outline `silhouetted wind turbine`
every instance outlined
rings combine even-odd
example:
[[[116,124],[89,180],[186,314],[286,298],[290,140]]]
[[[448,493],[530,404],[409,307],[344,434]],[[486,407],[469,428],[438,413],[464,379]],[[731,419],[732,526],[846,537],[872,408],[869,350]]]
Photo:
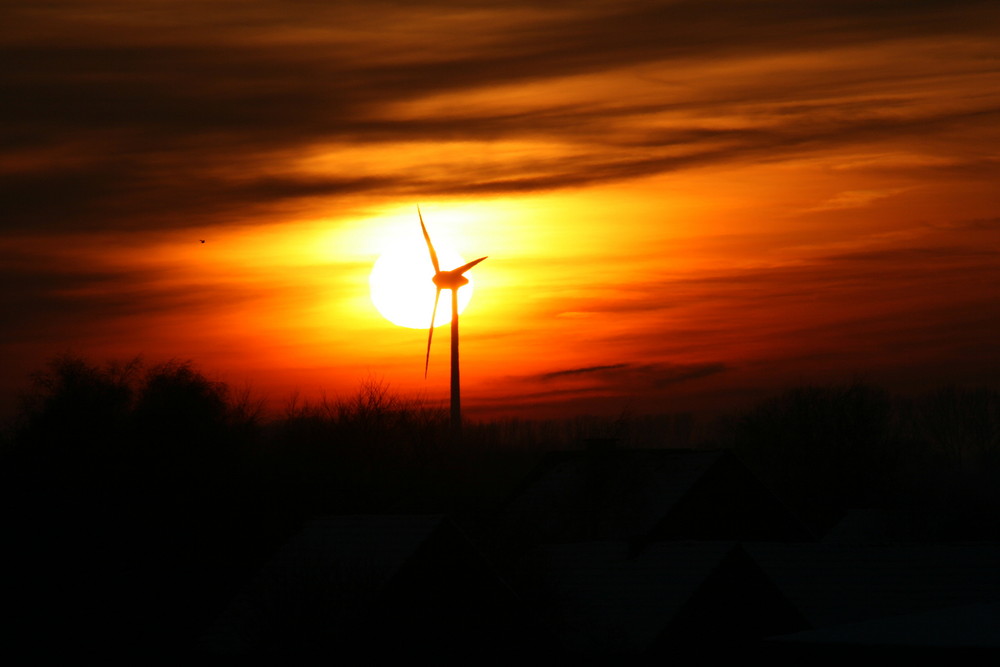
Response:
[[[437,256],[418,206],[418,215],[435,273],[432,279],[436,287],[436,292],[429,331],[425,364],[425,379],[427,375],[429,366],[429,357],[439,297],[442,289],[450,289],[452,293],[451,347],[451,429],[453,437],[459,437],[461,430],[459,352],[458,305],[457,293],[459,288],[470,282],[463,274],[486,258],[482,257],[450,271],[442,271]]]

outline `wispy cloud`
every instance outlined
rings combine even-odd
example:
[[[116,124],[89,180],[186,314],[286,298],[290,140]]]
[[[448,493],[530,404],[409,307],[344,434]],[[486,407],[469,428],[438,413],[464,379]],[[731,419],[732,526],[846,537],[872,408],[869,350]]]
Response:
[[[541,375],[539,379],[544,380],[550,380],[567,376],[573,376],[587,374],[600,373],[611,370],[615,370],[625,368],[630,364],[617,364],[569,369],[546,373]]]
[[[634,392],[644,388],[659,388],[678,383],[705,377],[727,371],[727,365],[719,362],[700,364],[672,364],[668,363],[648,364],[621,363],[581,368],[567,369],[548,372],[531,379],[546,381],[569,379],[578,379],[597,382],[602,385],[615,384],[621,389],[627,388]]]
[[[843,192],[807,210],[812,211],[824,211],[866,207],[874,202],[906,191],[907,187],[877,190],[853,190]]]
[[[532,3],[378,3],[362,9],[345,3],[144,3],[142,11],[111,2],[9,4],[7,28],[0,30],[0,56],[8,64],[0,78],[8,99],[0,110],[4,153],[23,168],[0,178],[8,229],[135,228],[253,220],[255,207],[293,207],[303,199],[368,194],[472,195],[534,192],[618,181],[708,165],[779,159],[859,142],[883,142],[948,130],[995,127],[1000,113],[998,96],[985,95],[935,107],[913,97],[922,84],[936,90],[952,74],[983,91],[996,74],[983,55],[996,33],[1000,11],[991,3],[809,2],[645,2],[556,4],[545,11]],[[302,173],[295,157],[323,146],[370,146],[458,141],[490,143],[517,140],[564,146],[564,155],[530,154],[491,161],[452,156],[437,169],[379,168],[369,173],[357,164],[331,162],[325,173]],[[492,105],[472,101],[493,90],[548,82],[556,84],[548,101],[502,96]],[[559,95],[560,82],[607,75],[617,82],[604,93]],[[950,39],[971,55],[950,69],[932,57]],[[405,105],[445,95],[451,103],[409,113]],[[872,67],[864,48],[882,48],[882,66]],[[39,155],[63,154],[47,168]]]

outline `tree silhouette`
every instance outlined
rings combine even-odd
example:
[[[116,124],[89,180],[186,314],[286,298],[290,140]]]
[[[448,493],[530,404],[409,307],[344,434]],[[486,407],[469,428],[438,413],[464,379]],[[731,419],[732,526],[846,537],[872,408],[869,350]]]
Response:
[[[140,359],[100,366],[63,354],[36,375],[23,399],[3,461],[5,514],[13,543],[18,545],[17,580],[9,586],[11,600],[23,607],[24,641],[32,642],[31,632],[53,627],[76,646],[155,645],[180,632],[187,638],[218,609],[246,567],[254,511],[247,462],[256,411],[246,397],[232,399],[225,384],[209,380],[188,362],[169,362],[147,368]],[[62,600],[54,607],[45,600]],[[97,609],[92,601],[104,601]]]
[[[848,507],[878,504],[892,488],[899,459],[898,443],[891,437],[891,403],[888,392],[860,381],[848,385],[827,387],[809,386],[795,388],[760,403],[732,423],[731,444],[741,456],[751,464],[768,484],[809,517],[820,532],[834,522]]]

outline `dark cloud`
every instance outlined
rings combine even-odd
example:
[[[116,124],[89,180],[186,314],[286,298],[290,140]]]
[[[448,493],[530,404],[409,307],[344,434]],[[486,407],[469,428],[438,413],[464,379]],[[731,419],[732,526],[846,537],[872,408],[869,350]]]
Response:
[[[689,409],[689,400],[697,396],[693,389],[704,390],[706,386],[693,381],[722,375],[732,370],[730,365],[720,362],[693,364],[677,364],[665,362],[646,364],[622,363],[585,368],[556,371],[535,376],[519,378],[513,385],[523,390],[493,397],[483,406],[496,412],[539,413],[605,414],[626,411],[642,411],[661,412],[665,410]],[[538,380],[543,383],[539,389]]]
[[[577,297],[564,296],[553,307],[559,312],[579,312],[625,316],[648,313],[660,313],[681,319],[693,309],[717,309],[721,304],[738,319],[745,318],[743,311],[771,312],[791,304],[799,304],[807,310],[833,307],[840,303],[898,302],[918,295],[921,301],[954,301],[954,295],[941,287],[961,289],[966,296],[985,298],[1000,275],[1000,245],[984,244],[979,235],[1000,230],[988,220],[960,222],[898,247],[883,243],[850,251],[818,255],[783,266],[712,270],[686,276],[637,280],[617,290],[613,297],[588,294]],[[967,228],[975,229],[975,238],[955,234]],[[692,331],[692,335],[704,335],[705,331]],[[640,331],[635,336],[647,336],[648,332]]]
[[[620,363],[582,368],[568,369],[544,373],[532,379],[546,381],[576,378],[597,382],[591,389],[613,385],[620,389],[636,391],[646,388],[661,388],[678,383],[705,377],[726,371],[728,368],[726,364],[718,362],[692,365],[663,363],[649,364]]]
[[[929,226],[939,229],[983,231],[995,232],[1000,231],[1000,217],[993,217],[991,218],[980,218],[954,221],[945,223],[938,223]]]
[[[1000,328],[1000,249],[981,229],[970,233],[950,228],[907,239],[908,247],[893,247],[886,244],[822,255],[783,266],[730,269],[629,285],[628,298],[587,297],[558,303],[560,309],[586,311],[619,322],[614,331],[596,333],[587,343],[594,350],[630,350],[636,359],[714,358],[727,360],[726,384],[752,377],[779,383],[799,382],[804,378],[849,378],[852,373],[873,373],[875,377],[914,380],[920,367],[929,369],[921,381],[929,386],[936,382],[986,381],[997,369],[996,331]],[[654,366],[649,373],[638,373],[642,363],[579,376],[578,383],[596,392],[640,386],[654,395],[676,378],[684,378],[689,369]],[[561,390],[574,376],[561,376],[556,386]],[[693,375],[712,367],[693,367]]]
[[[799,54],[925,38],[993,39],[1000,12],[993,2],[642,2],[565,4],[540,11],[534,3],[379,3],[363,9],[349,3],[144,3],[143,8],[110,2],[50,3],[34,8],[11,4],[10,24],[0,32],[1,84],[7,93],[0,109],[1,142],[14,165],[41,151],[66,153],[72,161],[0,174],[0,195],[7,229],[136,228],[250,220],[263,211],[293,207],[301,199],[376,193],[383,196],[514,193],[582,186],[719,163],[775,159],[851,142],[922,136],[956,127],[996,126],[1000,111],[987,96],[975,108],[915,113],[897,95],[850,97],[908,80],[913,88],[948,71],[870,67],[869,62],[816,64],[804,69],[750,72],[743,78],[690,82],[691,68],[728,59]],[[297,173],[291,159],[318,144],[370,146],[388,142],[494,141],[499,139],[556,141],[572,147],[572,156],[509,158],[483,163],[481,156],[451,157],[421,175],[410,169],[360,174],[351,163],[335,164],[323,175]],[[606,99],[505,109],[473,107],[458,100],[443,112],[397,113],[397,105],[434,96],[611,71],[648,79],[646,100]],[[698,114],[734,113],[757,119],[752,128],[704,127]],[[670,110],[694,113],[675,127],[636,126],[633,121]],[[988,61],[962,63],[974,73],[992,71]]]
[[[725,363],[705,363],[707,364],[683,365],[650,365],[637,367],[635,376],[647,378],[648,382],[655,388],[662,388],[666,386],[712,376],[730,370]]]
[[[550,380],[562,377],[594,373],[625,368],[629,364],[621,364],[607,365],[563,370],[546,373],[538,377],[542,380]]]
[[[10,266],[0,270],[0,279],[8,287],[0,292],[0,320],[5,344],[49,341],[56,342],[77,337],[84,339],[96,331],[108,331],[114,321],[119,323],[117,329],[123,337],[128,338],[129,327],[122,324],[125,320],[138,321],[147,316],[167,314],[187,318],[195,315],[214,314],[260,297],[260,289],[191,282],[164,281],[164,272],[156,271],[73,268],[65,259],[62,265]]]
[[[819,262],[828,262],[834,264],[848,263],[860,265],[874,263],[879,266],[879,275],[885,276],[885,271],[896,271],[904,273],[912,270],[916,266],[926,266],[930,264],[937,268],[944,268],[944,264],[959,259],[959,269],[967,271],[974,265],[1000,261],[1000,248],[976,247],[954,243],[949,245],[870,249],[860,251],[831,255],[821,258]]]

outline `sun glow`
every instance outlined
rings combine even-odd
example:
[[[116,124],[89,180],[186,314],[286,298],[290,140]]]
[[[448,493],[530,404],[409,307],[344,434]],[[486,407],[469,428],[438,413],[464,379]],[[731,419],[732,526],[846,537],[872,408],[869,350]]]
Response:
[[[398,326],[419,329],[428,327],[433,308],[436,289],[432,281],[434,270],[422,238],[417,234],[408,245],[400,243],[385,251],[375,263],[369,278],[372,302],[383,317]],[[446,270],[463,265],[466,261],[437,238],[438,234],[434,234],[433,238],[442,270]],[[451,320],[451,290],[443,290],[434,322],[435,328]],[[471,297],[473,289],[473,279],[469,273],[465,275],[471,281],[458,292],[458,313],[463,312]]]

